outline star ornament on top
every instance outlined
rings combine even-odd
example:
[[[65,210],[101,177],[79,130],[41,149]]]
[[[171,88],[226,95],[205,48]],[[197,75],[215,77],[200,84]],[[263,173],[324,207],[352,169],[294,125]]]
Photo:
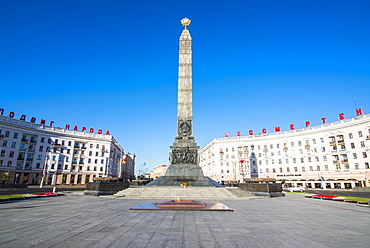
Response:
[[[184,18],[180,21],[183,27],[184,26],[185,28],[190,25],[191,21],[191,20],[185,17],[186,18]]]

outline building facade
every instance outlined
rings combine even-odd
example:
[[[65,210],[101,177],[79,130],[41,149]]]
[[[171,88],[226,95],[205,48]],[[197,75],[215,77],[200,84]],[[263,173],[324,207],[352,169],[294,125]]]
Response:
[[[216,138],[200,150],[199,155],[200,164],[205,175],[219,182],[223,181],[242,182],[248,178],[274,178],[285,183],[285,185],[301,185],[313,188],[348,188],[369,186],[370,172],[370,113],[334,122],[300,129],[270,133],[264,133],[256,135]]]
[[[150,178],[152,179],[156,179],[162,176],[164,176],[169,166],[167,165],[160,165],[155,167],[154,167],[152,171],[150,171]]]
[[[128,153],[126,151],[123,155],[122,164],[121,166],[120,177],[123,178],[123,181],[131,181],[136,178],[135,177],[134,170],[135,172],[135,161],[136,155],[132,153]]]
[[[0,115],[0,183],[11,184],[38,184],[42,181],[47,184],[84,184],[92,181],[94,177],[113,177],[122,176],[122,167],[124,152],[122,148],[113,136],[65,129],[37,124]],[[130,169],[133,173],[134,160],[130,162]]]

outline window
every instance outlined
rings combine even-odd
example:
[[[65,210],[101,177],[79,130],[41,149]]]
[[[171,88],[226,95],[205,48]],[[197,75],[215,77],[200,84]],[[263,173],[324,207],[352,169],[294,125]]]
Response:
[[[364,141],[361,141],[360,144],[363,149],[365,146],[365,145]]]
[[[356,159],[357,159],[357,153],[353,153],[353,158]]]
[[[320,166],[317,166],[317,171],[321,171],[321,170]]]
[[[40,146],[39,149],[40,152],[44,151],[43,150],[43,146]]]
[[[90,148],[93,148],[93,144],[90,144]]]
[[[367,158],[367,153],[365,152],[363,152],[363,158]]]
[[[40,154],[38,154],[37,159],[40,160],[42,159],[42,155]]]
[[[328,171],[329,169],[328,165],[325,165],[325,171]]]
[[[98,163],[98,159],[95,159],[94,162],[95,164]]]
[[[278,148],[280,148],[280,144],[278,142],[277,147]]]
[[[14,151],[10,151],[9,156],[10,157],[14,157]]]
[[[11,167],[12,165],[12,161],[8,161],[7,163],[7,167]]]
[[[358,131],[359,137],[363,137],[362,131]]]
[[[3,157],[5,156],[5,150],[1,150],[0,152],[0,156]]]
[[[15,148],[16,146],[16,142],[12,142],[11,148]]]
[[[99,144],[96,144],[96,149],[99,149]]]
[[[4,140],[2,144],[3,147],[6,147],[7,146],[7,142],[9,141]]]
[[[50,138],[48,138],[48,143],[51,144],[52,143],[52,139]]]
[[[72,142],[70,141],[68,141],[68,146],[71,146],[72,144]]]
[[[99,152],[97,152],[96,151],[95,156],[99,156]]]
[[[5,133],[5,137],[9,137],[10,133],[11,132],[7,131]]]
[[[316,139],[314,139],[312,140],[313,144],[316,144]]]
[[[64,147],[65,143],[65,140],[62,140],[61,142],[61,146],[62,144]]]
[[[14,139],[17,139],[18,137],[18,133],[15,132],[13,136]]]
[[[294,147],[294,142],[291,142],[291,147]]]
[[[89,158],[88,161],[88,163],[91,163],[91,158]]]
[[[69,162],[69,157],[66,157],[66,162]]]
[[[324,143],[324,138],[320,138],[321,143]]]
[[[103,171],[103,167],[100,167],[100,171]]]
[[[318,162],[319,162],[319,157],[317,156],[315,156],[315,161]]]
[[[369,169],[370,167],[368,162],[365,162],[365,169]]]
[[[302,166],[302,172],[305,172],[305,166]]]
[[[273,144],[270,144],[270,148],[273,149]]]
[[[67,149],[67,154],[70,154],[70,149]]]
[[[355,163],[355,169],[359,169],[359,164],[357,163]]]
[[[308,162],[312,162],[311,159],[311,157],[308,157]]]
[[[101,164],[105,163],[104,162],[104,159],[101,159]]]
[[[352,139],[353,139],[353,134],[351,133],[349,133],[349,138]]]
[[[296,158],[293,158],[293,163],[296,163]]]
[[[289,159],[286,159],[286,164],[289,164]]]
[[[310,171],[314,171],[313,168],[313,166],[309,166]]]
[[[304,158],[300,158],[301,163],[304,163]]]
[[[351,143],[351,148],[354,149],[355,148],[355,144],[353,143]]]
[[[298,146],[302,146],[302,142],[300,141],[298,141]]]
[[[59,140],[57,139],[56,138],[54,143],[57,144],[58,144]],[[31,138],[32,138],[32,137],[31,136]]]
[[[294,172],[298,172],[298,167],[294,167]]]

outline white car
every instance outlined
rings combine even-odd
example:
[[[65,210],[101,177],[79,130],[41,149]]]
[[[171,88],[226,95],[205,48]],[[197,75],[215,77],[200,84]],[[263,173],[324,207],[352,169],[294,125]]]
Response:
[[[306,191],[306,188],[302,186],[293,186],[288,188],[285,190],[292,192],[302,192]]]

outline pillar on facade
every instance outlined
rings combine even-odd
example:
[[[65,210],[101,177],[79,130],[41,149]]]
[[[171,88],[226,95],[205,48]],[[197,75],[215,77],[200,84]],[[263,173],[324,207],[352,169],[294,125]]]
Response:
[[[66,180],[66,184],[71,184],[74,182],[70,182],[71,176],[71,174],[67,174]]]
[[[86,180],[86,174],[83,174],[81,180],[81,184],[85,184]]]
[[[0,183],[3,183],[3,177],[4,171],[0,171]]]

